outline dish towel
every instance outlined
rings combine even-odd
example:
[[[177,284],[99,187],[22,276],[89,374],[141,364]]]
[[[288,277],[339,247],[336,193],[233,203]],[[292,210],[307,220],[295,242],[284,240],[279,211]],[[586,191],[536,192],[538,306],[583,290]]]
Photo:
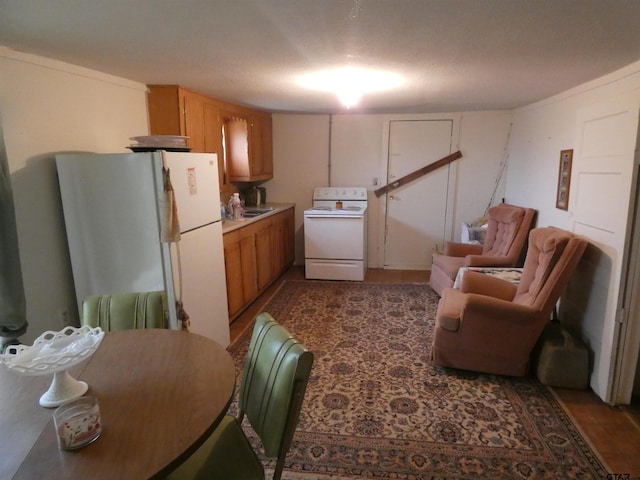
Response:
[[[183,302],[177,299],[176,304],[176,309],[177,317],[181,324],[182,325],[181,330],[186,331],[190,331],[190,317],[186,312],[184,308]]]
[[[180,241],[180,229],[177,208],[174,191],[170,179],[170,171],[167,167],[163,166],[163,182],[164,186],[163,197],[161,204],[161,242],[176,242]]]

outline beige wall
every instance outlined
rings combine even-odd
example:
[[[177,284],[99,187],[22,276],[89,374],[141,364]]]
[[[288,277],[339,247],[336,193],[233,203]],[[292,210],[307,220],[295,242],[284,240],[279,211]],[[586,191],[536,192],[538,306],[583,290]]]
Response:
[[[509,161],[506,194],[516,202],[526,202],[538,211],[538,226],[553,225],[571,230],[575,196],[570,196],[568,211],[555,209],[560,151],[579,147],[576,134],[578,118],[583,110],[611,101],[615,102],[622,95],[636,102],[640,99],[640,61],[620,70],[562,93],[546,100],[514,111],[514,121],[509,150]],[[582,282],[581,287],[569,288],[568,292],[575,292],[575,296],[566,300],[566,305],[572,305],[565,318],[588,345],[592,354],[593,367],[591,377],[591,387],[601,398],[614,403],[618,401],[612,389],[616,373],[614,369],[618,349],[616,312],[624,251],[619,246],[604,243],[592,238],[592,243],[597,250],[597,261],[587,264],[586,259],[579,268],[578,275]],[[628,202],[630,178],[620,180],[620,194],[625,197],[621,203]],[[623,150],[638,150],[638,145],[618,145]],[[640,318],[629,318],[637,332]],[[585,290],[594,292],[587,298],[580,298]],[[636,339],[631,355],[637,355],[638,344]],[[615,213],[626,218],[629,214],[629,210]],[[575,184],[575,168],[572,177],[572,185]],[[622,137],[610,141],[623,141]],[[574,164],[581,159],[574,157]],[[640,386],[636,385],[637,393]]]
[[[20,250],[27,305],[28,333],[20,339],[28,344],[46,329],[61,329],[60,313],[68,309],[73,319],[78,318],[57,181],[54,157],[56,153],[76,151],[107,152],[125,152],[131,136],[148,134],[145,85],[82,68],[0,47],[0,109],[6,150],[14,194]]]
[[[458,163],[456,184],[459,193],[454,206],[454,239],[460,239],[461,223],[470,221],[484,214],[496,188],[498,203],[503,196],[503,182],[496,186],[501,164],[504,160],[512,115],[510,111],[487,111],[458,113],[401,115],[325,115],[277,114],[273,115],[275,178],[266,184],[269,199],[296,202],[296,264],[304,265],[303,240],[303,211],[311,206],[313,187],[330,185],[337,186],[364,186],[369,190],[368,243],[368,266],[374,268],[381,267],[379,251],[382,247],[378,232],[384,227],[384,209],[381,204],[386,197],[375,197],[374,190],[385,184],[386,173],[385,142],[385,127],[390,120],[405,119],[458,118],[460,123],[459,145],[454,145],[452,151],[460,149],[464,156]]]

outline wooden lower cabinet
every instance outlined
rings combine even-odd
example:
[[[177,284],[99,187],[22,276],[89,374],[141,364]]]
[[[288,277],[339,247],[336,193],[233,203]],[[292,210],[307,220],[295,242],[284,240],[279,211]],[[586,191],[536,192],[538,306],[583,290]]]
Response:
[[[251,223],[246,226],[223,235],[229,317],[232,322],[261,293],[293,263],[295,254],[294,249],[294,209],[290,208],[261,220]]]
[[[244,229],[240,229],[223,236],[228,307],[229,315],[241,312],[246,303],[250,301],[257,292],[257,287],[252,280],[253,273],[256,269],[256,259],[254,241],[253,235]]]
[[[256,277],[258,290],[264,290],[279,272],[275,272],[273,265],[273,258],[276,253],[274,250],[274,222],[266,219],[264,221],[256,223],[255,239],[256,257]]]

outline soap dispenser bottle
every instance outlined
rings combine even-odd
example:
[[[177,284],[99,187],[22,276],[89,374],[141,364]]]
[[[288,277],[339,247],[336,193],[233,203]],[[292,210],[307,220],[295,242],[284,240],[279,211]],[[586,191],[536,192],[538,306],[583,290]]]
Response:
[[[231,205],[232,205],[233,218],[234,220],[238,220],[243,218],[244,211],[239,195],[239,193],[234,193],[232,199]]]

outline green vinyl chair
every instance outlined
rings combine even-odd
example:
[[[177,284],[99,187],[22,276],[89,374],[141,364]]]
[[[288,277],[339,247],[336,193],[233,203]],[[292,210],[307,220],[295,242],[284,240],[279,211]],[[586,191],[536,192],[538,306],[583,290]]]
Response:
[[[244,367],[239,394],[239,417],[226,415],[205,443],[175,471],[168,476],[168,480],[198,480],[202,479],[241,480],[264,479],[265,474],[263,466],[241,427],[244,415],[260,438],[267,457],[277,457],[273,480],[279,480],[282,474],[285,458],[290,446],[297,425],[302,404],[313,362],[313,354],[309,351],[267,313],[262,313],[257,317]]]
[[[114,331],[132,329],[157,328],[167,328],[167,317],[168,313],[166,292],[161,291],[129,293],[90,296],[85,298],[82,305],[82,326],[100,327],[105,331]]]

